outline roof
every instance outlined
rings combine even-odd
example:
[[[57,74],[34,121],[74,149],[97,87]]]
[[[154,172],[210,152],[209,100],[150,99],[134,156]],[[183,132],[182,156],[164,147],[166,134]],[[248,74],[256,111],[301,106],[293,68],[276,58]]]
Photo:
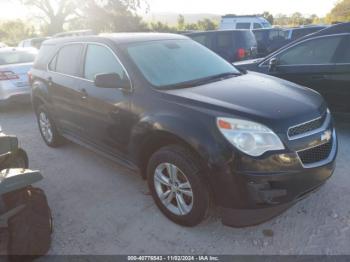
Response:
[[[259,18],[265,18],[261,15],[240,15],[228,14],[221,17],[224,18],[244,18],[248,17]]]
[[[0,51],[1,52],[9,52],[14,51],[12,52],[19,51],[26,51],[37,52],[39,51],[35,48],[29,47],[24,48],[22,47],[3,47],[5,48],[1,48]]]
[[[160,40],[186,39],[187,37],[180,35],[176,34],[158,33],[112,33],[110,34],[103,34],[96,36],[81,36],[62,38],[53,38],[44,42],[44,44],[56,44],[72,42],[99,42],[112,41],[118,44],[128,43],[153,41]]]

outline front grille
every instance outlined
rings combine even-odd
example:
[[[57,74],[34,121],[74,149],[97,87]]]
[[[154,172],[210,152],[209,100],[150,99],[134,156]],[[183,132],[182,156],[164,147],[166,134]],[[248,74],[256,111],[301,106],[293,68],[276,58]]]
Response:
[[[289,138],[293,138],[293,137],[307,133],[317,129],[321,128],[325,120],[325,116],[321,117],[323,118],[319,118],[303,124],[293,127],[288,130],[288,134]]]
[[[332,140],[328,142],[319,146],[313,148],[298,152],[298,155],[301,161],[304,165],[308,165],[326,160],[329,156],[332,150]]]

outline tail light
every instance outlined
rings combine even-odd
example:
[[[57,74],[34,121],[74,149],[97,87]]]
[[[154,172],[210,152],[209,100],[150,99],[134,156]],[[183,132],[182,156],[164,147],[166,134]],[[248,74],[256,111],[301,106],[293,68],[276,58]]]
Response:
[[[4,81],[9,80],[19,79],[19,76],[13,72],[11,71],[0,71],[0,81]]]
[[[29,70],[27,74],[28,78],[28,82],[31,84],[32,84],[33,76],[32,78],[32,74]]]
[[[246,56],[246,50],[243,48],[239,48],[237,51],[237,58],[240,60],[244,59]]]

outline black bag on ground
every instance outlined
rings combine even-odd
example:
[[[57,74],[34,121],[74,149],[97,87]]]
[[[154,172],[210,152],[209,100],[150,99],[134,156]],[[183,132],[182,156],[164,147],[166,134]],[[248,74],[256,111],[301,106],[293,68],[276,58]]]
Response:
[[[7,237],[8,235],[7,251],[7,255],[12,256],[22,255],[35,257],[44,255],[48,252],[51,243],[52,223],[51,211],[48,205],[46,196],[43,190],[29,186],[23,189],[3,195],[3,201],[7,212],[8,211],[19,208],[18,212],[8,220]]]

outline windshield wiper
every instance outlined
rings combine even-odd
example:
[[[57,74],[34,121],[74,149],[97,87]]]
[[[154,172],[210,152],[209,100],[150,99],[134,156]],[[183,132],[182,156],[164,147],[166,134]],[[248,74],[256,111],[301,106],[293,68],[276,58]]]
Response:
[[[166,89],[185,88],[187,88],[202,85],[213,82],[213,81],[226,79],[229,78],[242,75],[241,73],[231,72],[228,72],[216,75],[215,75],[208,77],[195,80],[181,83],[165,86],[162,88]]]

